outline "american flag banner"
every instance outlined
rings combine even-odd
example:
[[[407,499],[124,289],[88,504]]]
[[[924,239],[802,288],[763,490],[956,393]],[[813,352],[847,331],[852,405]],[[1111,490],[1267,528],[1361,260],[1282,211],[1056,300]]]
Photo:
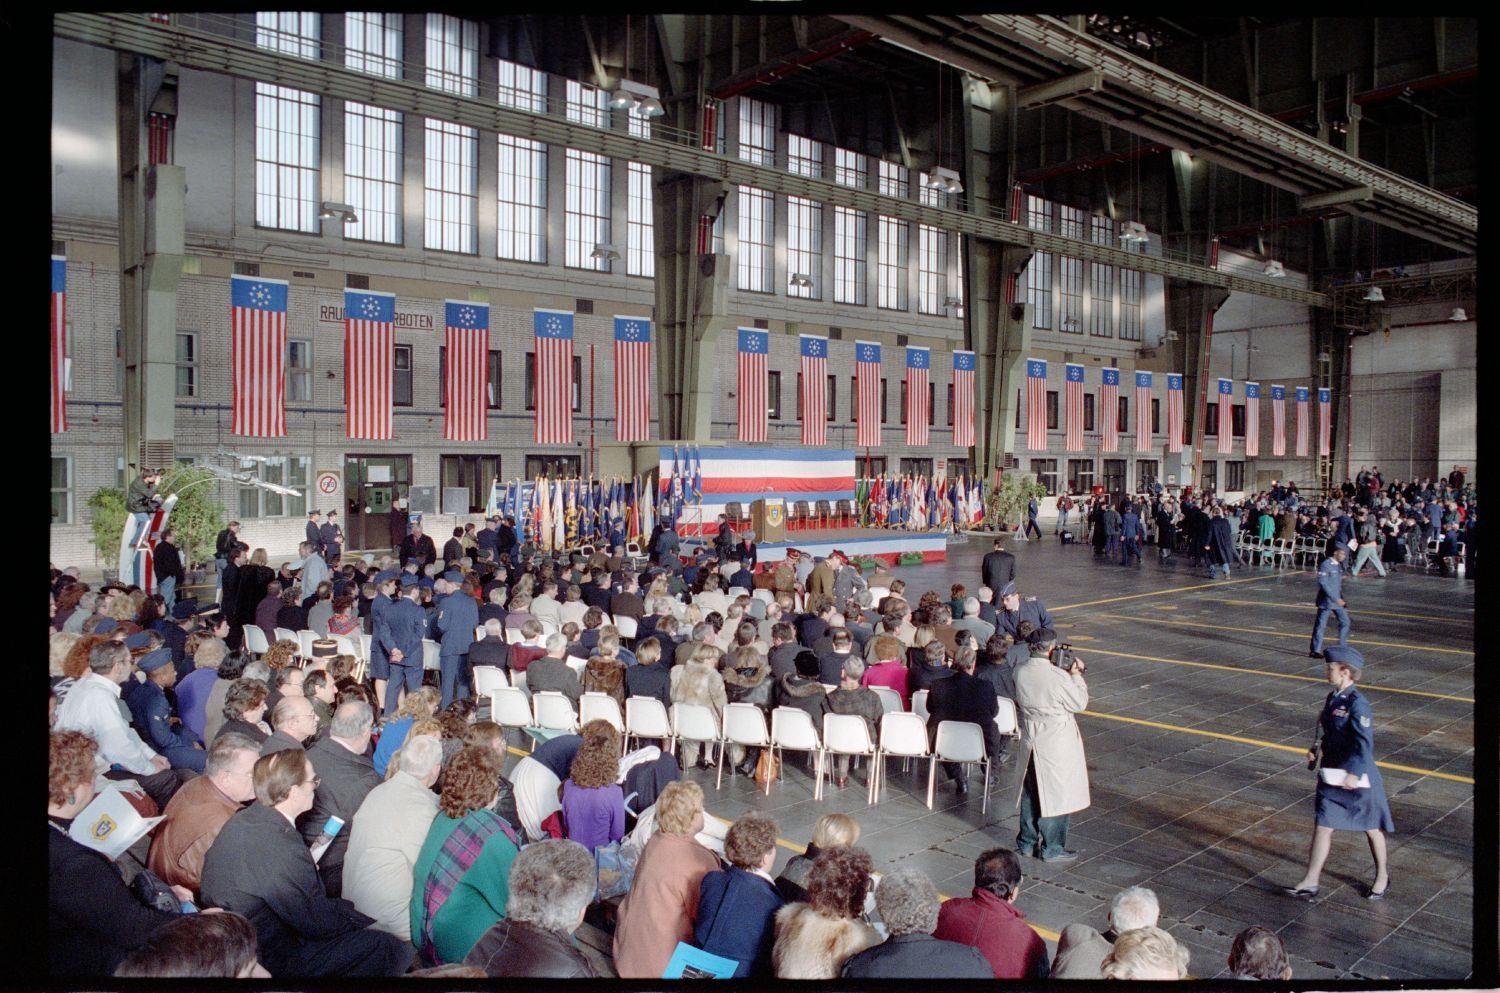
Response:
[[[1070,452],[1083,452],[1084,412],[1084,393],[1085,367],[1080,364],[1066,363],[1065,368],[1065,449]]]
[[[1113,453],[1119,451],[1119,384],[1120,376],[1118,368],[1102,368],[1102,383],[1100,393],[1100,413],[1102,424],[1100,451]]]
[[[1331,390],[1327,388],[1318,388],[1319,416],[1319,449],[1318,454],[1325,457],[1331,455]]]
[[[240,436],[285,437],[285,366],[287,346],[287,316],[289,285],[287,281],[235,275],[231,277],[231,354],[233,385],[232,433]]]
[[[448,300],[445,304],[445,325],[444,438],[448,440],[483,441],[487,439],[487,414],[488,410],[487,381],[488,330],[490,309],[488,303]]]
[[[738,429],[737,440],[744,442],[763,442],[767,440],[768,394],[768,367],[769,331],[740,327],[738,331],[737,385]]]
[[[828,341],[826,337],[802,334],[800,339],[801,403],[802,412],[801,425],[801,444],[806,445],[826,445],[827,397],[826,386]]]
[[[1273,430],[1272,441],[1272,454],[1276,456],[1285,456],[1285,385],[1272,384],[1271,389],[1272,426]]]
[[[1032,358],[1027,360],[1027,448],[1033,451],[1046,451],[1048,446],[1046,404],[1047,361]]]
[[[880,377],[881,367],[881,347],[877,342],[856,341],[856,445],[870,447],[881,445]]]
[[[1295,454],[1300,457],[1308,456],[1309,432],[1309,412],[1308,408],[1309,396],[1309,387],[1297,386],[1295,390],[1295,399],[1297,410],[1297,421],[1295,445]]]
[[[392,440],[392,402],[395,294],[346,289],[344,302],[345,314],[345,371],[346,437],[354,439]]]
[[[1135,452],[1146,453],[1151,451],[1153,439],[1151,413],[1153,373],[1136,371],[1135,376]]]
[[[1183,374],[1167,373],[1167,432],[1166,451],[1173,453],[1181,452],[1183,448],[1184,421]]]
[[[534,441],[539,444],[571,444],[573,440],[572,400],[573,386],[573,313],[554,310],[534,309],[535,350],[535,418]]]
[[[643,317],[615,316],[614,321],[615,408],[615,436],[617,441],[641,441],[649,438],[652,352],[651,321]]]
[[[953,351],[953,445],[960,447],[969,447],[975,445],[974,420],[974,383],[975,353],[971,351]]]
[[[66,263],[64,257],[53,255],[51,259],[51,283],[50,392],[51,432],[60,433],[67,431],[66,408],[67,347],[66,332]]]
[[[1233,385],[1231,379],[1219,378],[1217,382],[1218,415],[1217,424],[1217,453],[1228,454],[1232,452],[1233,447],[1232,424],[1232,413]]]
[[[1247,381],[1245,385],[1245,454],[1248,458],[1258,456],[1259,438],[1259,404],[1260,388],[1258,383]]]
[[[929,443],[929,385],[930,349],[926,347],[906,346],[907,411],[906,444],[925,446]]]

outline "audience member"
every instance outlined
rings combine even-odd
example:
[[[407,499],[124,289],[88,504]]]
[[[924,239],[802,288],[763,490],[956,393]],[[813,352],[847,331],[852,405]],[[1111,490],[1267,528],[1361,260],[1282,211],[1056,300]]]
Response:
[[[1067,925],[1060,934],[1050,976],[1054,979],[1101,979],[1100,966],[1117,937],[1126,931],[1156,925],[1160,908],[1153,890],[1139,886],[1132,886],[1118,892],[1112,900],[1107,920],[1109,925],[1103,934],[1084,924],[1076,923]]]
[[[190,914],[178,917],[154,932],[148,941],[124,960],[113,974],[120,978],[176,979],[224,978],[229,979],[270,979],[270,974],[258,960],[258,943],[255,928],[245,917],[232,912]]]
[[[172,799],[163,812],[164,819],[153,832],[147,863],[149,869],[170,885],[178,885],[196,893],[200,887],[204,859],[224,825],[247,803],[254,799],[253,768],[259,756],[258,745],[250,738],[231,732],[219,736],[206,754],[205,773],[187,783]]]
[[[872,860],[864,849],[856,847],[832,847],[820,853],[807,877],[807,902],[789,903],[776,913],[776,935],[772,956],[775,975],[781,979],[838,979],[847,959],[881,941],[878,931],[860,919],[871,884]]]
[[[601,846],[620,840],[624,834],[624,801],[622,789],[618,782],[620,750],[620,735],[606,720],[591,720],[581,728],[583,743],[570,764],[568,777],[562,784],[561,809],[568,839],[583,844],[592,854]]]
[[[1233,977],[1237,979],[1264,980],[1284,982],[1292,978],[1292,972],[1283,943],[1275,933],[1263,927],[1251,926],[1241,931],[1235,936],[1227,963]]]
[[[976,947],[987,960],[995,979],[1047,979],[1049,972],[1048,955],[1045,942],[1026,922],[1025,915],[1015,907],[1022,883],[1021,862],[1011,849],[995,848],[982,853],[975,861],[972,896],[947,900],[940,909],[934,937]]]
[[[923,871],[913,866],[901,865],[886,874],[876,892],[876,909],[889,931],[889,937],[880,944],[856,953],[846,961],[840,973],[843,978],[986,979],[993,975],[990,965],[976,947],[933,937],[938,923],[940,900],[935,886]]]
[[[497,978],[596,978],[596,971],[571,940],[594,896],[597,883],[595,860],[582,846],[568,840],[545,840],[529,844],[513,861],[508,880],[509,896],[505,917],[495,923],[480,937],[464,959],[464,964],[481,968],[484,975]]]
[[[694,945],[708,952],[738,962],[734,977],[771,976],[771,953],[775,937],[774,916],[785,902],[769,873],[776,860],[777,823],[770,815],[752,812],[743,816],[730,826],[725,838],[724,855],[730,868],[709,873],[701,880],[698,904],[700,910],[694,925]]]
[[[1101,967],[1101,973],[1104,979],[1137,981],[1148,980],[1179,980],[1186,977],[1190,954],[1186,946],[1178,944],[1168,932],[1152,926],[1139,928],[1121,933]]]

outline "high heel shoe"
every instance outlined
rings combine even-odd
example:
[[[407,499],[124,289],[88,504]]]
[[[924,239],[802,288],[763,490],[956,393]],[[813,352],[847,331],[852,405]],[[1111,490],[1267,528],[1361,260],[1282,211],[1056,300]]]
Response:
[[[1389,891],[1391,883],[1391,879],[1388,873],[1386,886],[1378,892],[1374,890],[1372,886],[1367,893],[1366,899],[1373,902],[1383,900],[1386,895]]]
[[[1292,887],[1282,887],[1283,893],[1294,898],[1310,901],[1316,897],[1319,892],[1320,886],[1302,887]]]

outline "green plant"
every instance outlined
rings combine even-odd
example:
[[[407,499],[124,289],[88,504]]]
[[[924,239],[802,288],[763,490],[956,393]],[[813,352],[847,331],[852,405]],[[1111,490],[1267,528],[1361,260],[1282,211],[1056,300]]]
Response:
[[[169,522],[185,565],[190,566],[210,558],[218,532],[223,529],[224,511],[219,502],[215,476],[206,470],[191,466],[176,466],[165,474],[159,486],[161,494],[178,493],[178,499]],[[92,540],[99,558],[108,567],[117,568],[119,547],[126,518],[124,490],[102,487],[89,497],[87,503],[91,511]]]
[[[100,488],[88,498],[87,504],[91,512],[92,539],[99,560],[112,569],[118,567],[118,553],[126,517],[125,506],[125,494],[123,490],[112,488]]]
[[[1030,499],[1034,497],[1039,499],[1046,495],[1046,487],[1039,483],[1031,472],[1002,472],[1000,486],[991,489],[987,500],[985,526],[1001,530],[1010,522],[1020,523],[1025,514]]]

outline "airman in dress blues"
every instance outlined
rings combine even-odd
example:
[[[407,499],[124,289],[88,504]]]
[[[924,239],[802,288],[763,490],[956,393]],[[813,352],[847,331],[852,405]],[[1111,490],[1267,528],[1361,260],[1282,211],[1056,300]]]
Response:
[[[1000,590],[1001,609],[997,611],[997,630],[1014,639],[1019,623],[1023,620],[1030,620],[1036,630],[1052,628],[1052,621],[1043,603],[1035,596],[1021,596],[1016,589],[1015,582],[1010,582]]]
[[[1330,614],[1335,615],[1339,622],[1339,645],[1346,645],[1350,628],[1350,621],[1341,592],[1343,573],[1343,562],[1348,553],[1345,547],[1335,547],[1330,555],[1324,559],[1318,570],[1317,614],[1309,649],[1309,657],[1321,658],[1324,631]]]

